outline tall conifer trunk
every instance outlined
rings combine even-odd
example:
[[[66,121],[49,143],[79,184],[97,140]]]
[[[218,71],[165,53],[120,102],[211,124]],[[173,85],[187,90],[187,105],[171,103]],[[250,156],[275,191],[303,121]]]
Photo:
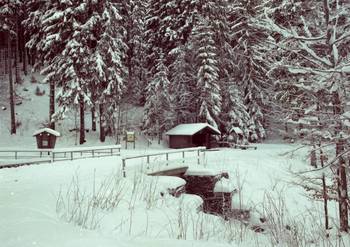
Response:
[[[15,51],[15,55],[14,59],[15,65],[15,76],[16,82],[18,85],[21,81],[20,82],[19,67],[18,57],[19,51],[19,33],[18,18],[18,14],[16,9],[15,15],[15,19],[16,25],[15,23],[16,29],[16,34]]]
[[[80,133],[79,144],[83,144],[85,141],[85,120],[84,105],[83,96],[80,96],[80,103],[79,101],[80,109]]]
[[[99,109],[100,131],[100,141],[103,142],[105,141],[105,137],[104,122],[104,116],[103,105],[101,102],[99,105]]]
[[[348,199],[347,180],[346,169],[346,163],[344,157],[340,155],[344,152],[345,148],[345,141],[342,136],[342,124],[340,118],[342,112],[341,101],[340,97],[339,92],[333,92],[333,103],[334,119],[337,119],[337,128],[336,149],[336,156],[338,157],[337,178],[337,182],[338,188],[337,188],[339,200],[339,207],[340,227],[340,231],[344,232],[348,232],[348,207],[347,203]]]
[[[23,49],[22,54],[23,70],[24,75],[27,75],[27,50],[25,46],[26,40],[26,38],[24,34],[23,33],[22,46],[22,51]]]
[[[94,105],[91,109],[91,114],[92,120],[91,118],[92,122],[92,131],[96,131],[96,112],[95,107]]]
[[[10,31],[8,31],[8,41],[7,39],[8,47],[8,56],[7,63],[9,78],[9,91],[10,97],[9,95],[10,101],[10,106],[11,124],[11,128],[10,133],[12,134],[16,134],[16,126],[15,111],[14,92],[12,76],[12,72],[11,53],[11,38]]]
[[[55,112],[55,83],[51,78],[50,82],[49,105],[49,115],[50,127],[51,129],[55,129],[55,123],[53,117],[52,117]]]

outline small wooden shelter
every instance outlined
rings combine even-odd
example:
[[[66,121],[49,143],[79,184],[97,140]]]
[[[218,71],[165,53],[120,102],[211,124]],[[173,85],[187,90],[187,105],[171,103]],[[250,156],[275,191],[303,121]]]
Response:
[[[207,123],[191,123],[189,124],[181,124],[169,130],[166,134],[169,138],[169,148],[186,148],[200,146],[204,146],[211,149],[211,135],[219,135],[221,134],[219,130],[212,126]]]
[[[230,131],[230,135],[232,139],[233,142],[237,144],[241,144],[242,143],[244,138],[243,131],[238,127],[233,126]]]
[[[37,145],[38,148],[41,149],[54,148],[55,146],[56,140],[60,135],[60,133],[52,129],[48,128],[44,128],[34,132],[33,135],[34,136],[36,137]]]

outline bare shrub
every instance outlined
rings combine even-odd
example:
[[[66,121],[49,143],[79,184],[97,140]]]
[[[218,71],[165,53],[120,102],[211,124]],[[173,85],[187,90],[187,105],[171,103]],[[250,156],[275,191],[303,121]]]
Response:
[[[79,181],[79,178],[77,174],[73,177],[71,182],[66,191],[64,192],[60,190],[56,203],[56,213],[65,220],[73,223],[87,229],[94,229],[98,228],[103,216],[100,211],[107,210],[111,210],[117,208],[123,196],[122,192],[123,190],[122,178],[119,173],[115,173],[105,179],[96,187],[96,180],[94,174],[93,188],[92,193],[88,193],[86,189],[83,188]]]

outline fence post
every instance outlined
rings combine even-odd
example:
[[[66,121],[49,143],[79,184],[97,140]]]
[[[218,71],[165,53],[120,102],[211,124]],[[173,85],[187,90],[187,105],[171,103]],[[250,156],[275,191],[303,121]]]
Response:
[[[197,164],[200,164],[200,151],[198,148],[197,153]]]
[[[166,165],[168,166],[169,157],[169,153],[166,153]]]
[[[15,159],[17,159],[17,151],[15,151]]]
[[[92,148],[92,155],[94,158],[94,150]]]
[[[182,151],[182,162],[184,165],[185,161],[185,153],[186,152]]]
[[[71,160],[73,160],[73,151],[71,151]]]
[[[123,177],[125,178],[126,177],[125,164],[125,159],[122,159],[122,167]]]
[[[147,156],[147,169],[149,169],[150,160],[150,156],[148,154]]]

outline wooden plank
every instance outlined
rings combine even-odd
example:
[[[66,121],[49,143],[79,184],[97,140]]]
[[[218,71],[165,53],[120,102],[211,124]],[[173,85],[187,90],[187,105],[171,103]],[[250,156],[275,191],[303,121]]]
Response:
[[[234,148],[239,148],[244,150],[247,149],[251,148],[256,150],[257,148],[257,146],[251,145],[247,145],[235,144]]]
[[[155,153],[140,155],[132,156],[128,156],[124,157],[125,160],[129,159],[140,158],[148,156],[156,156],[170,154],[186,152],[201,151],[206,150],[206,147],[197,147],[193,148],[187,148],[183,149],[171,150],[163,152]]]
[[[26,165],[38,164],[43,163],[51,163],[51,159],[34,159],[30,160],[26,160],[10,161],[4,161],[6,162],[0,161],[0,169],[5,168],[11,168],[18,167]]]
[[[73,152],[80,152],[89,151],[106,150],[110,151],[112,149],[118,149],[118,151],[120,150],[121,146],[122,145],[110,145],[108,146],[100,146],[82,147],[64,148],[56,148],[52,150],[52,151],[56,153]]]
[[[188,166],[180,166],[176,167],[168,167],[164,169],[160,169],[160,170],[149,173],[147,173],[147,175],[154,176],[178,176],[186,173]]]

